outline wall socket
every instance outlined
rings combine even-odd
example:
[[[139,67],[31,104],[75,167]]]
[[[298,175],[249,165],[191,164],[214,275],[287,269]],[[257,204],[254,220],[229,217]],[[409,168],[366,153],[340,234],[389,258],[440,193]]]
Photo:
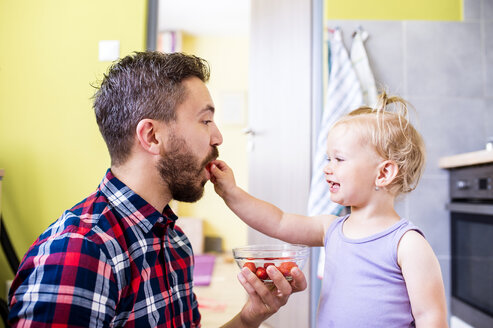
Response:
[[[98,57],[99,61],[108,61],[110,62],[118,59],[120,54],[120,44],[119,40],[100,40],[99,43],[99,48]]]

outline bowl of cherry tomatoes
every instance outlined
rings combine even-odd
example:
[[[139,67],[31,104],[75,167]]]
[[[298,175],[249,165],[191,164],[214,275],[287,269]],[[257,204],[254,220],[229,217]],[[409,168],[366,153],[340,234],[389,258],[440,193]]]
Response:
[[[301,271],[309,256],[309,247],[304,245],[286,244],[275,244],[271,245],[252,245],[235,248],[233,250],[233,256],[237,264],[240,268],[247,267],[260,279],[265,283],[272,283],[272,280],[268,276],[266,270],[268,266],[273,265],[283,274],[288,281],[292,280],[291,273],[291,269],[294,267],[298,267]]]

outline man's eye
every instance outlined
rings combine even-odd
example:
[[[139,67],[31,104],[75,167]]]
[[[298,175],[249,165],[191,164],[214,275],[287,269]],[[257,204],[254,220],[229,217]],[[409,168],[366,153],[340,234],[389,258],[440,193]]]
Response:
[[[212,120],[205,120],[202,122],[206,125],[210,125],[208,124],[212,123]]]

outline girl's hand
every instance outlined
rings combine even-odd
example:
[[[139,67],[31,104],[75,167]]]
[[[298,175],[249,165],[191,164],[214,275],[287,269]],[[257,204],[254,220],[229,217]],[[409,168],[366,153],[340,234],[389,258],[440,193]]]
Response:
[[[236,184],[233,172],[229,166],[224,162],[219,160],[215,160],[210,167],[211,181],[214,185],[214,190],[215,188],[216,193],[224,199],[236,186]]]

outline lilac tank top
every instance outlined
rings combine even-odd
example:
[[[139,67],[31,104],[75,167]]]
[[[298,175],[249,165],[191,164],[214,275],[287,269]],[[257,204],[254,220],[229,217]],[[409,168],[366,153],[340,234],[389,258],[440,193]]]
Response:
[[[398,327],[407,328],[415,326],[405,282],[400,268],[397,262],[397,246],[403,234],[412,229],[422,234],[419,229],[407,220],[403,219],[387,229],[374,235],[360,239],[349,239],[344,236],[342,228],[344,222],[349,216],[344,216],[336,219],[328,229],[325,238],[325,261],[324,276],[318,312],[317,328],[333,327],[340,328],[367,328]]]

